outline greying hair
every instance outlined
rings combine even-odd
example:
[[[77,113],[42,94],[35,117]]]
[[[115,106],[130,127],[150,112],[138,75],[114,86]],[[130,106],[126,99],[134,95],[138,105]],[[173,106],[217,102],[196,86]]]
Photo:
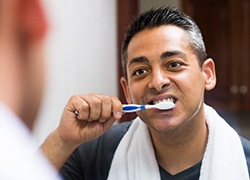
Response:
[[[123,73],[126,79],[127,77],[127,72],[126,68],[127,62],[127,51],[129,43],[135,34],[146,29],[150,29],[164,25],[174,25],[184,30],[187,34],[189,41],[191,47],[198,58],[200,67],[202,67],[204,61],[206,60],[207,56],[205,47],[202,35],[199,28],[192,18],[188,16],[182,12],[177,10],[170,7],[162,7],[157,9],[151,9],[142,13],[138,17],[134,18],[130,26],[127,30],[125,36],[122,46],[122,61]]]

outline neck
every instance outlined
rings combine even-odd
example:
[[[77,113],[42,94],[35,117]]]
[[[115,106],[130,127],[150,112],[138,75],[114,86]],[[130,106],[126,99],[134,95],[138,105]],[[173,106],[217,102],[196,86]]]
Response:
[[[174,132],[164,133],[156,133],[151,131],[152,140],[154,145],[156,157],[159,165],[171,174],[176,174],[194,165],[202,160],[206,145],[207,141],[208,132],[207,127],[205,122],[205,118],[201,120],[191,120],[194,122],[184,127],[181,127]]]

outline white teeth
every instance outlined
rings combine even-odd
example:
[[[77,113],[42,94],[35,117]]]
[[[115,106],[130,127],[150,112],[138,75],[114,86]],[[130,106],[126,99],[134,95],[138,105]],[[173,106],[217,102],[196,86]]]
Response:
[[[159,100],[153,101],[153,104],[157,104],[161,102],[173,102],[174,104],[174,98],[172,96],[171,98]]]

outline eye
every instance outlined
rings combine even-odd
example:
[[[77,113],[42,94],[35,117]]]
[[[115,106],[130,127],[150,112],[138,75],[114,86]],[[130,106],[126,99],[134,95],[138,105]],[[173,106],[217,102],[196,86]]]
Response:
[[[132,75],[135,76],[139,76],[144,74],[148,72],[148,70],[144,69],[138,69],[134,71]]]
[[[170,68],[177,68],[181,66],[181,63],[179,62],[172,62],[167,66]]]

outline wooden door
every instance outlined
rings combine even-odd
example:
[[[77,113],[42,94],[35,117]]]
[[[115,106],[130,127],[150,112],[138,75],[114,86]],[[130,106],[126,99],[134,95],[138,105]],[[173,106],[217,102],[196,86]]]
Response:
[[[119,79],[123,76],[123,72],[121,62],[121,48],[122,42],[124,38],[125,33],[133,18],[133,17],[137,15],[138,11],[138,4],[137,0],[118,0],[117,3],[118,27],[118,72],[119,81],[121,80]],[[118,82],[118,86],[119,98],[122,102],[122,103],[126,103],[126,101],[120,82]],[[130,114],[125,114],[120,121],[122,122],[124,121],[128,121],[135,118],[137,114],[133,113],[128,113]]]
[[[250,39],[250,31],[249,27],[250,15],[250,5],[249,0],[183,0],[182,3],[184,12],[191,16],[196,21],[202,32],[206,46],[208,55],[209,57],[213,58],[216,64],[217,84],[215,89],[206,93],[206,102],[212,105],[217,109],[238,111],[245,110],[250,110],[250,57],[249,55],[250,47],[249,43]]]

